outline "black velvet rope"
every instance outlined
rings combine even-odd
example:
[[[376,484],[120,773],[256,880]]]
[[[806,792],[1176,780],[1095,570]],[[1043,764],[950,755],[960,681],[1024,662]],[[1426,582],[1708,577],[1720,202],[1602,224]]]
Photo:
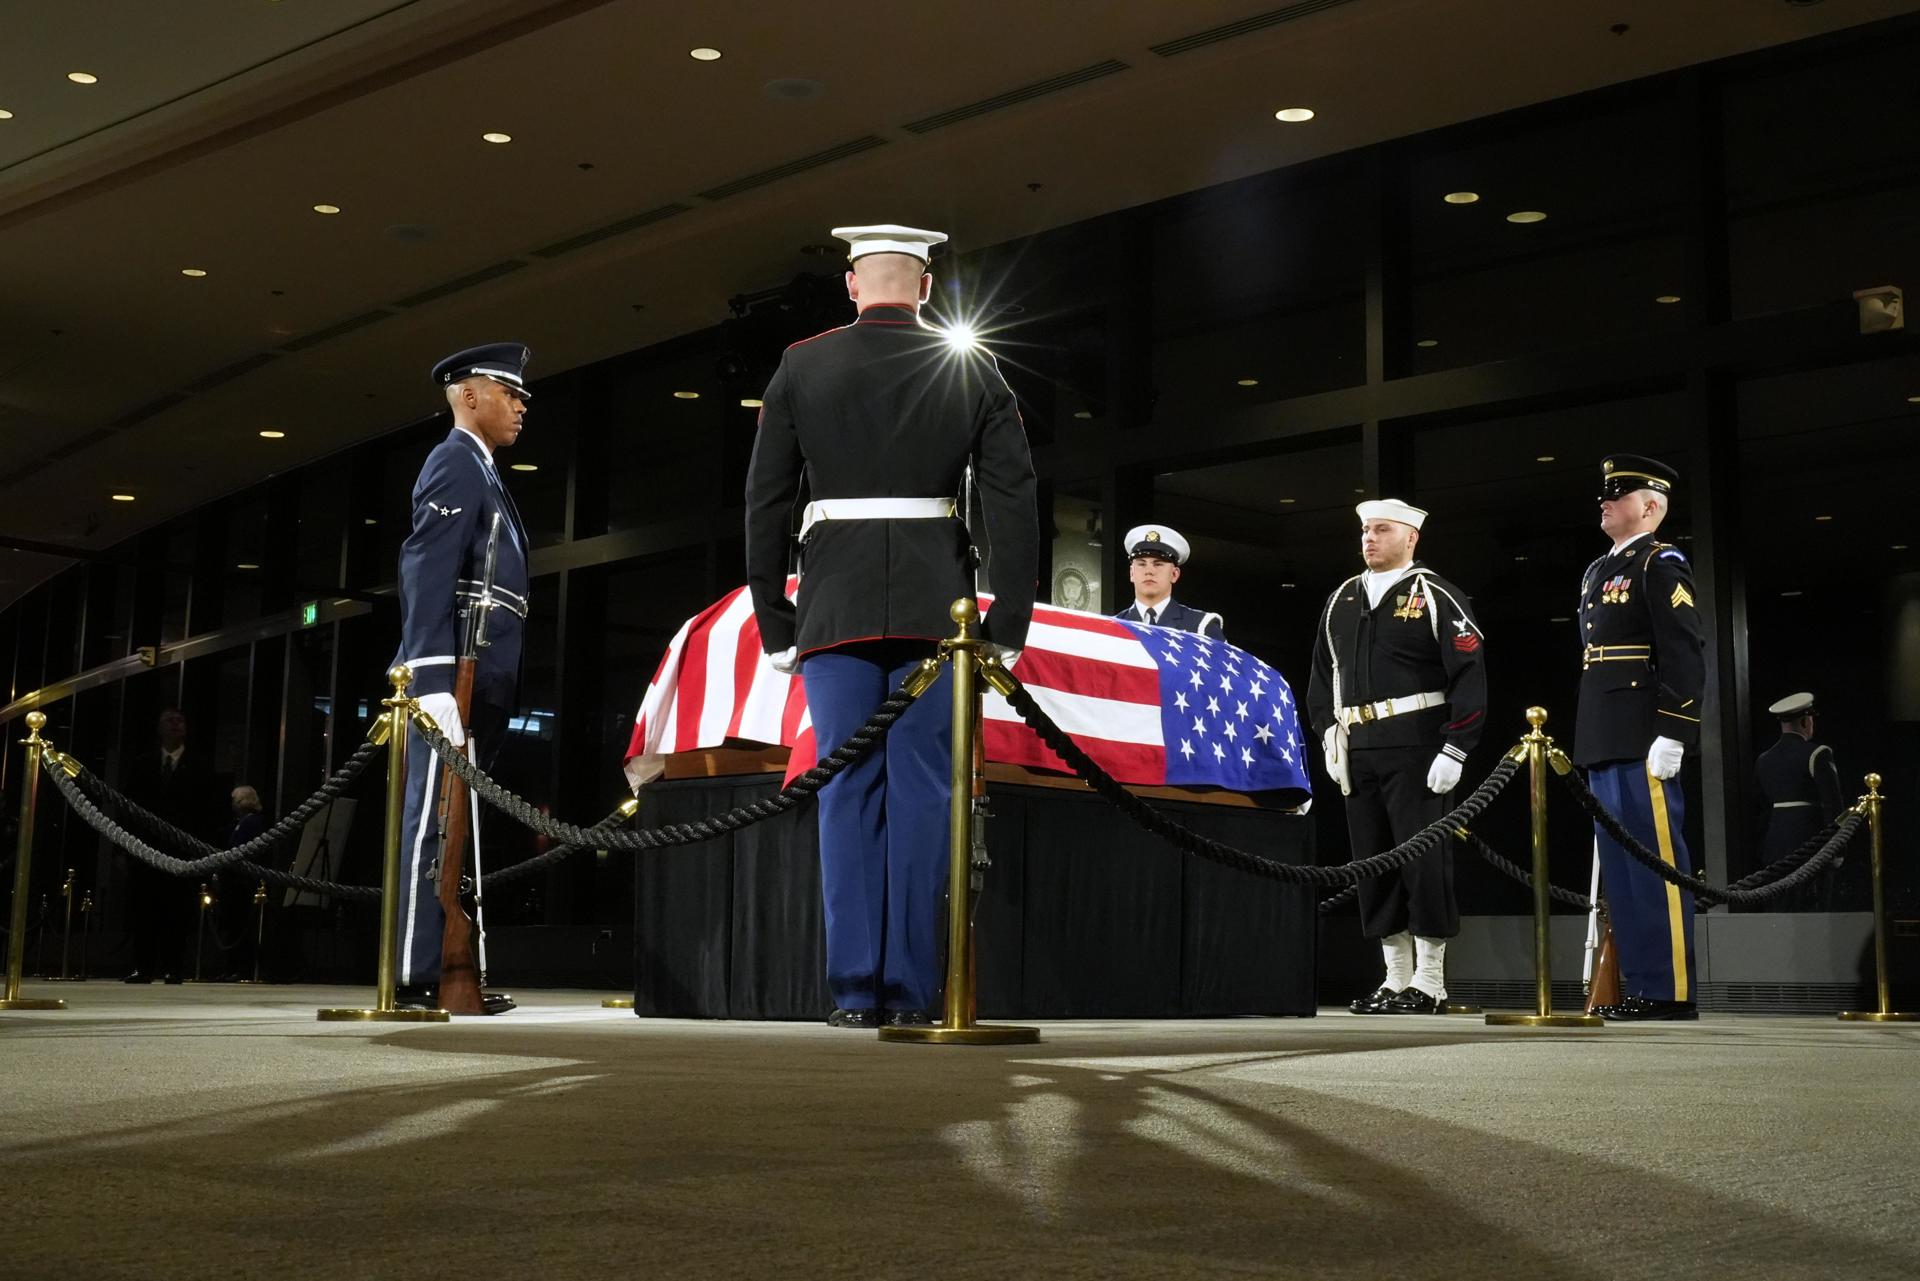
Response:
[[[894,691],[858,730],[834,751],[773,796],[703,820],[648,829],[622,830],[608,819],[590,828],[553,819],[490,777],[435,726],[416,718],[414,728],[451,771],[461,778],[483,801],[535,832],[566,843],[568,855],[580,849],[604,849],[629,853],[707,841],[791,810],[825,786],[835,776],[873,750],[917,697],[904,686]],[[535,857],[558,862],[559,850]],[[524,863],[502,870],[517,874]]]
[[[1457,828],[1475,821],[1517,773],[1519,762],[1504,758],[1464,802],[1393,849],[1342,865],[1328,866],[1286,864],[1202,836],[1138,799],[1086,754],[1045,712],[1022,685],[1009,674],[1005,696],[1009,704],[1071,770],[1138,825],[1180,849],[1239,871],[1280,882],[1324,886],[1356,885],[1361,881],[1402,867],[1436,849]]]

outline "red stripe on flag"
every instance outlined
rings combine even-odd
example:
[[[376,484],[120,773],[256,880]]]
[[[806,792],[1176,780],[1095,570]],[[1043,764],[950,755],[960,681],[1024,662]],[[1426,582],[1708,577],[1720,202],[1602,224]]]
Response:
[[[741,720],[746,708],[754,680],[762,661],[761,642],[756,620],[749,614],[737,633],[734,660],[734,700],[727,731],[729,737],[739,737]]]
[[[1109,773],[1126,782],[1148,785],[1164,784],[1166,775],[1165,754],[1160,748],[1148,745],[1116,742],[1075,734],[1072,740]],[[990,761],[1070,773],[1069,767],[1024,724],[990,720],[983,727],[986,755]]]
[[[1096,698],[1158,706],[1160,698],[1159,674],[1153,669],[1132,667],[1051,651],[1029,649],[1024,651],[1014,670],[1024,684],[1035,688],[1056,689]]]

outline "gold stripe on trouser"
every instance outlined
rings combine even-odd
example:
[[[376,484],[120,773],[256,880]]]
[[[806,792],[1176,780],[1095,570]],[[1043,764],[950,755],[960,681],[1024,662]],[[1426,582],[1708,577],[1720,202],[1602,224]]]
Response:
[[[1674,1001],[1690,1000],[1689,979],[1686,963],[1684,920],[1679,888],[1671,882],[1663,880],[1666,898],[1674,979]],[[1648,771],[1647,778],[1659,854],[1666,864],[1677,869],[1663,783]]]

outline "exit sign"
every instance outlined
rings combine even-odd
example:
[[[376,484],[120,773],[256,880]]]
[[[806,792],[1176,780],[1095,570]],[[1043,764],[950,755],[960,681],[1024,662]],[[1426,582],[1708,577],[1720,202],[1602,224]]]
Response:
[[[318,621],[318,601],[308,601],[301,606],[301,622],[303,626],[312,626]]]

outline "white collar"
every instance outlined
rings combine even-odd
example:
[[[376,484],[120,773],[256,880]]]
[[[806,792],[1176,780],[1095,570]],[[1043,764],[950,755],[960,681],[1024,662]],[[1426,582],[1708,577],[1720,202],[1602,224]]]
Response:
[[[185,747],[184,743],[172,750],[162,749],[162,758],[177,767],[184,753]]]
[[[481,451],[484,461],[490,465],[494,462],[492,451],[485,440],[476,432],[456,422],[455,429],[468,436]]]
[[[1173,604],[1173,597],[1170,593],[1156,604],[1150,606],[1136,596],[1134,608],[1143,620],[1150,608],[1157,611],[1156,618],[1164,618],[1167,611]]]
[[[1609,554],[1614,555],[1618,554],[1629,546],[1643,538],[1650,538],[1655,531],[1649,530],[1633,536],[1623,541],[1616,543]]]

